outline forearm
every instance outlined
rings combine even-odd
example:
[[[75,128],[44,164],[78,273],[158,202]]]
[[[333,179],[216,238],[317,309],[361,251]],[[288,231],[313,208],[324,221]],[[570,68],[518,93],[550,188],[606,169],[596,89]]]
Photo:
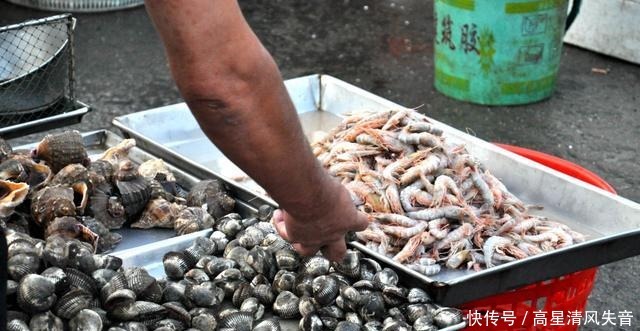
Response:
[[[147,1],[148,10],[164,42],[174,78],[182,94],[206,135],[235,163],[267,190],[272,197],[284,208],[299,215],[312,211],[313,204],[324,198],[322,192],[329,184],[329,178],[314,158],[305,139],[293,106],[289,98],[275,63],[246,24],[235,1]],[[179,11],[174,6],[182,6]]]

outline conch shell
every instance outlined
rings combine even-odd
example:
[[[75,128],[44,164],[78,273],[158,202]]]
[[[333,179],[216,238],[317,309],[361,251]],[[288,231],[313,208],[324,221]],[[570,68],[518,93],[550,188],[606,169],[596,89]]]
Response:
[[[24,201],[27,196],[29,192],[29,185],[25,183],[16,183],[4,180],[0,180],[0,217],[7,217],[11,215],[16,207],[20,205]]]

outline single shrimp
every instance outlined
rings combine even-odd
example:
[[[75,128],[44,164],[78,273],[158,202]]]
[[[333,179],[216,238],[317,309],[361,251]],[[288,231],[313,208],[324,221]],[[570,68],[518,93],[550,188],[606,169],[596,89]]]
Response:
[[[402,143],[416,145],[421,145],[429,147],[439,147],[442,145],[442,141],[439,137],[427,132],[413,133],[409,133],[404,130],[398,134],[398,140],[402,142]]]
[[[518,242],[517,247],[520,249],[524,252],[529,256],[540,254],[544,251],[538,246],[534,244],[522,241],[524,242]]]
[[[455,253],[448,258],[445,264],[448,268],[452,269],[456,269],[458,268],[470,258],[470,250],[465,249]]]
[[[428,247],[435,243],[437,240],[435,237],[430,234],[430,232],[426,231],[421,234],[421,240],[422,244],[424,247]]]
[[[524,235],[523,238],[524,240],[536,243],[547,242],[557,243],[560,239],[557,234],[551,231],[547,231],[549,232],[545,232],[535,235]]]
[[[418,193],[416,192],[421,192],[421,188],[424,187],[420,181],[417,181],[412,184],[406,187],[400,191],[400,201],[404,210],[408,212],[415,211],[421,209],[415,206],[414,207],[415,197]]]
[[[409,111],[408,109],[402,109],[398,111],[388,119],[386,123],[382,126],[381,130],[388,130],[393,127],[395,127],[408,115]]]
[[[536,227],[536,225],[540,222],[535,218],[527,218],[517,222],[517,224],[513,226],[512,231],[516,233],[523,234]]]
[[[462,222],[472,222],[477,219],[472,210],[467,207],[449,206],[434,208],[425,209],[413,212],[409,212],[405,215],[411,218],[416,219],[428,221],[444,217],[458,220]]]
[[[400,215],[404,215],[404,212],[400,198],[400,196],[397,185],[392,183],[386,187],[385,194],[391,210],[393,212]]]
[[[435,180],[433,187],[433,199],[431,207],[437,207],[441,206],[446,196],[447,191],[450,191],[454,194],[458,201],[465,201],[461,194],[455,182],[451,177],[444,175],[439,175]]]
[[[427,158],[421,161],[416,165],[408,169],[401,175],[400,180],[401,185],[405,186],[413,182],[420,177],[421,174],[429,174],[440,168],[441,162],[441,157],[437,154],[430,154]]]
[[[331,175],[335,176],[339,173],[348,172],[354,172],[358,170],[359,166],[360,165],[356,162],[342,162],[331,165],[328,170],[328,171]]]
[[[430,133],[434,135],[441,136],[443,132],[442,131],[442,130],[433,126],[432,124],[424,122],[410,122],[404,127],[410,132],[426,132]]]
[[[398,182],[396,177],[401,175],[405,170],[406,168],[419,161],[425,158],[429,152],[428,150],[422,150],[401,158],[399,158],[384,168],[382,175],[384,178],[392,182]]]
[[[415,256],[419,246],[421,245],[421,238],[419,234],[413,236],[400,251],[392,258],[397,262],[402,263],[414,257]]]
[[[472,225],[468,223],[463,223],[461,226],[452,231],[448,233],[446,237],[436,244],[435,248],[438,250],[450,246],[454,243],[462,240],[469,237],[473,234],[474,229]]]
[[[412,227],[424,222],[418,221],[405,216],[391,213],[374,213],[370,215],[380,223],[387,224],[394,224],[405,227]]]
[[[479,191],[484,201],[483,209],[484,208],[488,210],[493,210],[495,203],[494,196],[486,182],[482,178],[478,171],[471,172],[471,177],[475,186]]]
[[[384,233],[400,238],[410,238],[415,236],[421,233],[427,229],[429,223],[421,222],[416,225],[411,227],[395,226],[385,225],[381,225],[380,227]]]
[[[493,259],[494,254],[497,249],[503,246],[512,244],[512,241],[506,238],[498,236],[490,236],[485,242],[482,248],[486,267],[489,268],[494,266]]]
[[[449,223],[446,218],[440,218],[429,221],[429,231],[431,235],[432,235],[439,240],[444,239],[447,235],[449,232]]]
[[[441,270],[441,266],[438,264],[430,265],[410,264],[406,266],[411,269],[427,276],[438,274]]]

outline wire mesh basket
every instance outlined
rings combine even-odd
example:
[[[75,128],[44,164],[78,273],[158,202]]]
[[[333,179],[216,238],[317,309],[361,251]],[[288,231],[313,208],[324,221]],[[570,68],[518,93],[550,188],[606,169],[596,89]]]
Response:
[[[25,22],[0,28],[0,128],[26,122],[33,121],[63,113],[75,108],[74,81],[74,60],[73,33],[75,26],[75,19],[68,14],[63,14]]]
[[[12,3],[38,9],[45,10],[73,12],[98,12],[116,10],[135,7],[142,5],[145,0],[6,0]]]

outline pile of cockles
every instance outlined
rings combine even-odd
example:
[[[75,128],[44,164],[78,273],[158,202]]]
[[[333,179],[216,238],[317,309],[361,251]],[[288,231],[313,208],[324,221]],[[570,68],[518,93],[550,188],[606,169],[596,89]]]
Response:
[[[382,267],[374,260],[364,257],[358,251],[348,250],[343,262],[333,263],[321,256],[301,257],[275,231],[269,221],[272,209],[266,205],[258,210],[256,217],[242,218],[237,214],[228,214],[215,221],[211,235],[196,238],[185,250],[167,252],[162,260],[166,278],[156,279],[141,267],[122,267],[122,259],[113,256],[93,254],[93,248],[89,243],[74,239],[45,241],[11,229],[6,230],[9,258],[7,331],[43,330],[56,331],[135,331],[154,330],[158,331],[257,330],[280,330],[292,324],[302,330],[438,330],[463,322],[461,312],[457,309],[437,307],[423,289],[402,287],[395,271]]]
[[[122,239],[121,235],[112,231],[123,227],[144,228],[159,227],[173,229],[179,235],[210,228],[215,220],[233,210],[235,202],[227,193],[222,183],[216,180],[206,180],[198,183],[188,191],[177,184],[175,176],[161,159],[153,159],[136,166],[127,156],[136,143],[133,139],[126,139],[93,158],[89,157],[80,133],[75,130],[56,134],[48,135],[32,150],[14,150],[4,140],[0,139],[0,226],[47,240],[53,237],[78,240],[89,243],[98,252],[105,252],[114,248]]]

